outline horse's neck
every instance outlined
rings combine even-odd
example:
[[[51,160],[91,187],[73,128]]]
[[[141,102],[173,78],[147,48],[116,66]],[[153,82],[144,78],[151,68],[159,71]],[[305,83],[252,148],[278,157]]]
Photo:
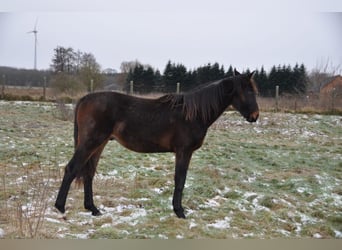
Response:
[[[222,83],[225,84],[224,89],[224,93],[222,97],[222,99],[219,104],[220,106],[220,107],[215,114],[213,114],[210,118],[206,123],[206,124],[208,127],[212,125],[223,113],[232,103],[232,99],[234,94],[234,82],[232,81],[226,83]]]

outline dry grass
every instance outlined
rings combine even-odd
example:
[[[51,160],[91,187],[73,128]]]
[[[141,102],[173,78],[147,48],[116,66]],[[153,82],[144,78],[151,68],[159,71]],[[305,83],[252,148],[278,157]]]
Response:
[[[258,103],[261,110],[266,111],[292,112],[299,113],[315,113],[338,114],[342,114],[342,98],[335,98],[330,96],[318,95],[312,95],[308,96],[283,96],[279,97],[277,106],[275,98],[258,98]]]
[[[275,98],[269,98],[259,97],[258,101],[261,111],[274,111],[289,112],[312,113],[325,113],[342,114],[342,98],[338,96],[311,94],[310,95],[296,96],[280,96],[278,102],[278,107],[276,104]],[[41,100],[43,95],[43,88],[39,87],[21,87],[5,86],[5,94],[9,100]],[[58,94],[51,88],[46,88],[46,100],[54,101],[63,100],[69,102],[74,102],[87,93],[80,93],[75,96],[72,96],[64,94]],[[155,98],[161,96],[161,93],[153,93],[142,96],[146,98]]]
[[[42,100],[44,95],[42,87],[33,87],[11,86],[5,86],[4,92],[6,101],[7,100],[22,100],[33,101]],[[68,102],[75,101],[82,97],[87,92],[83,92],[78,94],[74,96],[63,94],[56,93],[54,89],[52,88],[46,88],[45,100],[48,101],[64,100],[68,100]]]

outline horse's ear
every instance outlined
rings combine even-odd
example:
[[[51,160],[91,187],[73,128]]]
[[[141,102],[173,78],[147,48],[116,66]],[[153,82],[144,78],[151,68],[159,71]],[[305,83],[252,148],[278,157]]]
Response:
[[[249,79],[252,79],[253,75],[254,77],[255,71],[254,71],[252,72],[248,75]]]
[[[240,74],[234,67],[234,76],[236,76],[240,75]]]

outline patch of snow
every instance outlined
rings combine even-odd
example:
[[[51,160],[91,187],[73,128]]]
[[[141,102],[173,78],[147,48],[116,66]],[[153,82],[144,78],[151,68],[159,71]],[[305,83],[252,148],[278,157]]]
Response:
[[[88,239],[89,234],[87,233],[83,233],[85,234],[73,234],[73,236],[74,236],[78,239]]]
[[[246,233],[242,235],[244,236],[242,237],[254,237],[254,233]]]
[[[285,236],[289,236],[292,234],[288,231],[283,229],[277,229],[276,232],[278,232]]]
[[[256,126],[253,128],[254,130],[257,134],[264,133],[264,130],[263,129],[258,127],[259,126]]]
[[[205,207],[217,207],[221,206],[221,203],[220,205],[219,200],[227,200],[227,199],[220,196],[216,196],[212,199],[208,199],[204,205],[202,206]]]
[[[208,200],[205,204],[207,205],[205,206],[212,207],[219,207],[220,205],[218,202],[213,199]]]
[[[243,181],[244,183],[248,182],[246,183],[252,183],[256,181],[256,176],[251,176],[253,177],[248,177],[248,179]]]
[[[256,211],[268,211],[269,213],[270,209],[269,208],[259,205],[259,198],[263,198],[265,196],[259,196],[261,197],[257,197],[253,199],[252,203],[254,207],[253,213],[254,215]]]
[[[195,211],[189,208],[187,209],[186,210],[187,216],[191,215],[191,214],[195,213]],[[172,205],[170,208],[171,209],[173,209]]]
[[[224,189],[224,190],[217,189],[215,190],[220,196],[221,194],[221,196],[226,194],[232,190],[230,188],[225,186]]]
[[[322,237],[322,235],[318,233],[315,233],[313,236],[313,238],[321,239]]]
[[[23,176],[22,176],[16,179],[16,183],[19,184],[24,182],[27,178],[27,176],[25,175]]]
[[[284,199],[280,198],[282,199],[276,200],[276,203],[278,203],[278,201],[282,203],[287,205],[289,208],[293,208],[295,206],[293,205],[289,202]]]
[[[338,238],[342,239],[342,232],[340,231],[334,230],[335,236],[337,238]]]
[[[59,233],[65,231],[67,231],[70,230],[66,227],[62,227],[58,228],[57,232]]]
[[[317,136],[317,134],[313,132],[305,130],[303,132],[302,130],[301,136],[304,137],[312,137]]]
[[[62,162],[64,163],[60,163],[59,162],[58,167],[65,167],[67,164],[67,162]]]
[[[192,218],[189,225],[189,229],[190,229],[194,228],[198,226]]]
[[[308,190],[305,189],[307,188],[302,187],[298,187],[297,190],[297,192],[302,194],[303,193]]]
[[[149,198],[144,197],[142,198],[135,199],[135,201],[148,201],[151,199]],[[127,199],[127,198],[126,197],[126,199]]]
[[[163,239],[168,239],[168,237],[167,236],[162,234],[158,234],[158,238]]]
[[[224,216],[224,220],[216,220],[215,223],[207,224],[207,227],[212,227],[218,229],[225,229],[230,228],[230,224],[231,218],[230,218],[226,216],[225,218]]]
[[[1,227],[0,230],[0,238],[3,238],[5,235],[5,233],[3,229]]]
[[[62,223],[60,220],[46,217],[45,220],[48,222],[60,224]]]
[[[152,190],[158,194],[159,194],[163,193],[164,189],[165,188],[153,188]]]
[[[152,162],[157,162],[158,160],[158,158],[157,157],[149,156],[149,160]]]
[[[299,223],[295,223],[296,227],[295,233],[296,231],[297,235],[300,235],[300,233],[302,230],[302,225]]]
[[[300,218],[302,223],[305,224],[307,224],[312,223],[310,224],[317,222],[317,219],[315,219],[303,213],[299,213]]]
[[[257,196],[257,193],[253,192],[246,192],[243,196],[243,198],[247,199],[248,198],[252,196]]]
[[[113,176],[118,174],[118,171],[114,169],[114,170],[111,171],[107,173],[108,175]]]
[[[84,217],[89,217],[90,212],[78,212],[78,214]]]
[[[102,211],[106,211],[104,212],[110,213],[116,211],[116,208],[110,207],[105,207],[102,203],[99,207],[99,209]]]
[[[145,209],[141,208],[137,208],[136,206],[130,205],[121,205],[121,204],[113,208],[104,207],[102,207],[104,211],[110,212],[110,216],[112,217],[113,225],[118,225],[116,224],[125,223],[134,226],[138,224],[142,217],[146,217],[147,213]],[[115,213],[121,213],[125,211],[129,211],[129,210],[133,211],[127,216],[123,216],[113,214]]]
[[[104,223],[106,224],[101,225],[101,228],[110,228],[113,226],[109,223]]]

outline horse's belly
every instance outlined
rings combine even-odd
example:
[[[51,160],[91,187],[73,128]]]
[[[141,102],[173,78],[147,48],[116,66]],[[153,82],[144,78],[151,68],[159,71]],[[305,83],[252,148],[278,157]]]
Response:
[[[147,153],[168,152],[173,152],[170,138],[168,136],[150,137],[143,138],[140,136],[136,136],[133,134],[129,135],[119,134],[114,134],[111,136],[123,146],[131,150],[136,152]]]
[[[114,138],[122,145],[127,148],[133,151],[144,153],[163,152],[173,152],[172,141],[172,133],[168,132],[158,132],[152,129],[145,129],[144,133],[141,132],[141,128],[131,129],[133,128],[128,128],[124,122],[116,124],[113,129],[112,136]]]
[[[133,151],[143,153],[148,153],[167,152],[172,152],[171,148],[164,145],[162,145],[148,141],[144,140],[134,139],[136,140],[129,139],[125,139],[119,136],[113,136],[115,139],[117,141],[123,146]]]

